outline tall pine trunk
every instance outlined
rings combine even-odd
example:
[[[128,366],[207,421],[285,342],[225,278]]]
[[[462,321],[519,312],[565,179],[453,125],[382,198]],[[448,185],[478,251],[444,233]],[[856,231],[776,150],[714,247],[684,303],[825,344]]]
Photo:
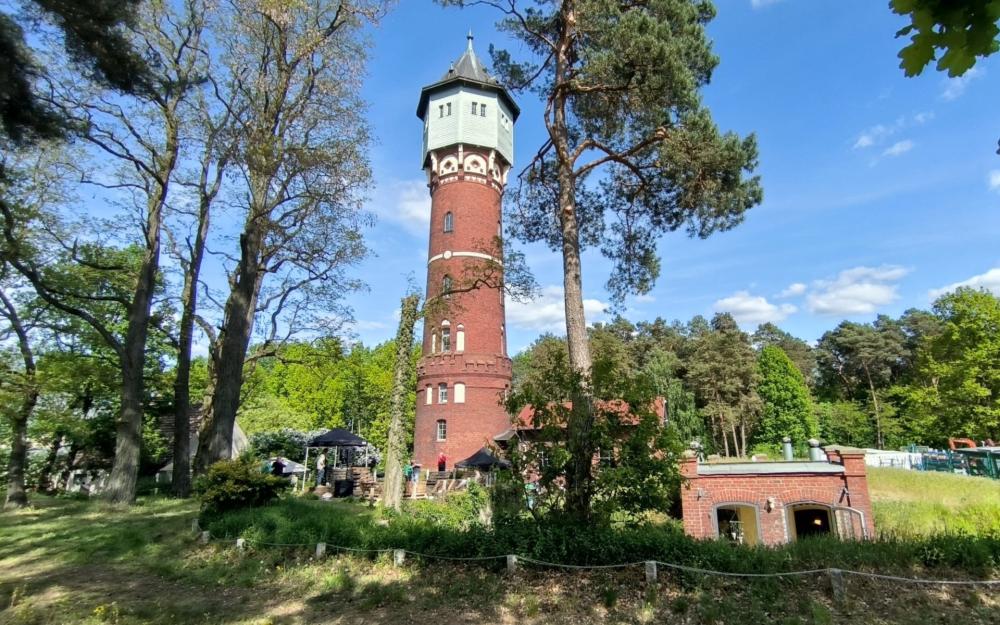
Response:
[[[412,362],[413,329],[418,316],[419,296],[412,294],[403,298],[401,304],[401,314],[396,339],[396,356],[394,366],[393,383],[390,404],[390,422],[387,441],[384,488],[382,501],[385,507],[399,511],[404,488],[403,479],[403,457],[405,450],[404,413],[405,415],[409,375]]]
[[[17,412],[11,415],[11,449],[8,465],[8,475],[6,497],[4,509],[20,508],[28,505],[25,483],[25,477],[27,461],[27,424],[37,402],[39,393],[36,383],[36,367],[28,335],[13,304],[4,292],[0,289],[0,301],[3,305],[5,316],[17,337],[19,350],[21,354],[24,368],[23,398]]]

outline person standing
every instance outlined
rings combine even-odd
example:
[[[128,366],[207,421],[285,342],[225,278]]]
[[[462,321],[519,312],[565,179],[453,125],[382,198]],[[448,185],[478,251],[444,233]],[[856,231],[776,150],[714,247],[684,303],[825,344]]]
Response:
[[[437,463],[438,471],[442,472],[446,471],[447,458],[443,451],[438,454]]]
[[[327,461],[326,452],[322,451],[317,458],[316,465],[316,486],[322,486],[325,482],[325,476]]]

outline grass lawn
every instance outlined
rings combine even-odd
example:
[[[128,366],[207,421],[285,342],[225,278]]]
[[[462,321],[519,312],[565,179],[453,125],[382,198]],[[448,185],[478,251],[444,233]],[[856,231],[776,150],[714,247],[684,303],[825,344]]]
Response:
[[[409,561],[399,569],[388,560],[334,555],[316,561],[310,549],[252,548],[240,553],[230,542],[200,545],[190,527],[197,510],[191,502],[147,498],[131,509],[111,508],[98,503],[36,497],[31,510],[0,514],[0,624],[117,625],[164,625],[168,623],[235,625],[300,625],[319,623],[529,623],[626,623],[745,624],[924,623],[996,624],[1000,608],[1000,589],[915,587],[874,580],[846,578],[846,601],[835,604],[826,575],[785,580],[738,580],[661,573],[658,584],[646,585],[641,567],[606,572],[550,571],[525,567],[511,576],[487,567]],[[939,497],[953,516],[983,503],[978,498],[964,499],[961,477],[925,474],[899,476],[884,470],[872,473],[872,485],[882,518],[885,505],[914,505],[923,518],[924,504],[916,492]],[[371,512],[362,505],[302,502],[339,520],[337,525],[372,526]],[[934,527],[920,521],[921,532]]]
[[[923,472],[886,468],[868,468],[869,487],[875,510],[876,527],[879,534],[901,536],[920,536],[940,533],[981,535],[1000,534],[1000,481],[983,478],[936,472]]]

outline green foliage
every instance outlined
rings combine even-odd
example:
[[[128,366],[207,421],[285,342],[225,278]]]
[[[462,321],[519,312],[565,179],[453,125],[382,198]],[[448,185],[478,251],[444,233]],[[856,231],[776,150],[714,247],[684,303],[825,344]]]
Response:
[[[292,343],[281,348],[276,356],[261,359],[246,377],[238,420],[248,435],[280,431],[286,428],[302,431],[342,427],[360,430],[360,434],[379,449],[384,449],[388,434],[390,397],[392,389],[392,367],[396,341],[387,341],[372,348],[357,343],[346,350],[337,339],[324,339],[319,341]],[[416,397],[415,367],[406,386],[409,397],[405,403],[409,410],[404,416],[407,446],[412,445],[412,427]],[[415,349],[414,362],[420,355]]]
[[[265,458],[273,456],[281,456],[297,462],[304,462],[306,444],[321,432],[301,432],[287,427],[276,431],[257,432],[249,436],[249,453],[259,458]]]
[[[1000,438],[1000,322],[1000,299],[986,291],[963,288],[940,297],[934,304],[934,312],[941,322],[940,332],[927,338],[920,345],[911,383],[896,389],[911,418],[910,428],[919,440],[943,445],[948,437],[961,436],[977,439]]]
[[[728,455],[746,455],[748,440],[761,406],[756,390],[758,375],[756,357],[746,333],[742,332],[729,314],[718,314],[713,317],[710,327],[693,337],[686,378],[697,397],[703,413],[710,419],[714,448],[723,450]]]
[[[818,435],[818,425],[812,410],[809,392],[801,373],[782,349],[776,346],[765,346],[758,356],[759,379],[756,389],[762,403],[761,416],[753,437],[754,444],[779,445],[784,437],[788,435],[797,446]]]
[[[602,466],[596,473],[591,513],[605,522],[618,515],[635,516],[647,511],[667,509],[680,481],[676,461],[679,446],[676,431],[665,426],[656,409],[657,387],[652,377],[632,369],[624,345],[605,336],[594,351],[592,386],[595,402],[593,408],[594,422],[588,436],[602,458]],[[532,513],[558,515],[564,512],[565,501],[561,484],[566,480],[571,459],[568,423],[571,412],[571,398],[579,383],[579,375],[570,368],[567,353],[552,338],[536,344],[542,346],[544,358],[534,363],[530,374],[523,377],[518,388],[508,398],[508,411],[517,415],[524,406],[533,406],[532,445],[512,450],[513,475],[529,471],[538,474]],[[506,484],[496,514],[524,513],[526,508],[515,510],[518,503],[527,504],[527,497],[519,497]]]
[[[815,383],[816,367],[816,357],[813,349],[807,342],[784,331],[771,322],[768,322],[759,326],[752,336],[754,347],[760,350],[768,346],[775,346],[783,350],[799,370],[807,384],[811,387]]]
[[[281,492],[289,487],[290,482],[286,479],[263,473],[260,464],[256,459],[247,457],[238,459],[221,461],[212,465],[205,474],[196,480],[194,490],[203,506],[203,510],[211,515],[247,507],[254,508],[263,506],[275,500]]]
[[[857,403],[844,401],[838,402],[820,402],[813,404],[819,429],[820,440],[828,444],[834,444],[857,447],[868,447],[873,439],[872,429],[869,415]]]
[[[421,504],[420,518],[407,514],[389,517],[388,525],[377,524],[357,506],[287,498],[272,506],[256,510],[237,510],[208,519],[206,526],[214,536],[253,541],[313,545],[318,542],[360,549],[405,549],[420,553],[456,557],[476,557],[515,554],[549,562],[588,565],[657,560],[732,572],[758,573],[832,567],[912,574],[915,567],[926,568],[922,575],[933,576],[933,570],[960,570],[987,576],[1000,564],[1000,534],[988,532],[980,535],[958,533],[906,536],[883,531],[876,542],[842,541],[830,536],[771,548],[737,546],[721,541],[697,541],[685,535],[678,523],[655,523],[638,519],[622,524],[580,523],[561,515],[552,515],[536,520],[524,517],[498,519],[491,527],[466,520],[464,527],[448,512],[430,512],[436,506],[448,507],[452,504],[430,501]]]
[[[908,77],[918,75],[933,61],[937,59],[936,70],[947,71],[950,77],[960,76],[972,68],[976,61],[1000,50],[1000,0],[889,0],[893,13],[910,18],[910,23],[896,33],[897,37],[910,36],[910,43],[899,52],[900,66]]]

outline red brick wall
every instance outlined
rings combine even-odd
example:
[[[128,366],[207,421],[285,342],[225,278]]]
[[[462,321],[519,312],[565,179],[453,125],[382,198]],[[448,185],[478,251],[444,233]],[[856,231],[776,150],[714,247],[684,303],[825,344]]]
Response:
[[[438,454],[443,451],[447,457],[448,468],[490,443],[493,437],[510,428],[510,418],[499,402],[511,379],[511,362],[506,353],[503,292],[494,288],[480,288],[466,293],[456,293],[432,308],[424,324],[421,360],[418,365],[417,401],[414,440],[414,460],[424,468],[436,469]],[[432,200],[428,259],[451,252],[451,258],[437,258],[428,264],[426,297],[431,300],[441,293],[443,276],[451,276],[453,287],[460,288],[468,284],[472,276],[482,276],[488,261],[455,255],[456,252],[470,252],[502,257],[496,242],[501,219],[501,188],[485,176],[466,175],[460,170],[443,178],[432,176],[431,185]],[[448,320],[451,337],[451,352],[442,354],[439,338],[436,353],[432,353],[432,334],[440,331],[442,320]],[[447,441],[437,441],[437,422],[440,418],[447,421]],[[448,385],[449,399],[447,404],[438,403],[438,386],[441,382]],[[455,403],[455,383],[465,383],[465,403]],[[453,216],[453,233],[443,232],[444,217],[450,211]],[[464,331],[464,352],[457,352],[459,325]],[[428,384],[432,389],[432,404],[426,404],[425,394]],[[499,282],[503,275],[498,274],[493,277]],[[464,149],[466,155],[474,150]]]
[[[716,507],[725,504],[749,504],[757,507],[761,542],[765,544],[781,544],[792,539],[791,521],[788,517],[788,508],[799,503],[816,503],[828,506],[848,507],[863,513],[865,527],[863,532],[858,515],[850,515],[854,536],[874,536],[874,526],[863,455],[844,455],[844,474],[794,473],[764,474],[697,475],[697,461],[687,457],[682,463],[682,475],[687,479],[681,493],[685,533],[697,538],[714,538],[718,535],[715,523]],[[840,455],[831,453],[831,459],[841,463]],[[768,498],[774,501],[769,511]]]

